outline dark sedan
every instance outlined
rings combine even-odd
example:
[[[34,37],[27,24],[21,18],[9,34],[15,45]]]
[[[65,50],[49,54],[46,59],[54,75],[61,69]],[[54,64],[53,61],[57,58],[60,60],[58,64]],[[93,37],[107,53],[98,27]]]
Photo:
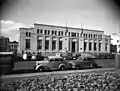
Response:
[[[96,63],[92,57],[81,56],[79,57],[75,60],[70,61],[69,63],[70,67],[75,69],[88,68],[95,68],[99,67],[97,63]]]

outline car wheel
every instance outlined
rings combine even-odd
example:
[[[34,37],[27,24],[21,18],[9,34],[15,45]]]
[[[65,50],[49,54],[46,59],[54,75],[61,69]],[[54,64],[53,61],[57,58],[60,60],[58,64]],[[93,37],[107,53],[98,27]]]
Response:
[[[60,69],[61,70],[66,70],[66,67],[65,66],[61,66]]]
[[[76,67],[77,70],[80,70],[80,66],[78,64]]]
[[[40,72],[44,72],[46,70],[42,67],[39,67],[38,71]]]

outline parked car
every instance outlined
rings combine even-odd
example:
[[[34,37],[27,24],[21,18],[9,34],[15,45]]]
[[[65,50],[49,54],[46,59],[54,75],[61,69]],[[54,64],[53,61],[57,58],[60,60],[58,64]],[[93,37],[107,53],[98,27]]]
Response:
[[[40,71],[41,72],[46,71],[59,70],[57,69],[61,70],[65,70],[69,68],[68,66],[69,66],[67,61],[65,61],[62,57],[58,56],[49,56],[42,61],[36,61],[35,70]]]
[[[69,66],[71,69],[75,69],[88,68],[93,68],[100,67],[98,65],[94,60],[94,58],[90,57],[83,56],[79,56],[77,59],[69,62]]]

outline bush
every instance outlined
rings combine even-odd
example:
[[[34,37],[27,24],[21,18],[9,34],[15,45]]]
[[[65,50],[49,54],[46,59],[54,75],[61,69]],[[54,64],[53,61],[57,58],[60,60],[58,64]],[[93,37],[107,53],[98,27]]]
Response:
[[[53,91],[55,89],[56,89],[55,91],[82,91],[80,90],[89,91],[110,91],[110,90],[114,91],[118,90],[120,91],[120,76],[115,72],[103,72],[101,73],[91,73],[77,74],[73,74],[61,77],[57,76],[48,76],[28,78],[11,82],[5,83],[7,84],[2,83],[0,87],[1,89],[1,91],[5,89],[6,89],[6,91],[10,90],[13,91],[45,91],[45,88],[48,91]]]

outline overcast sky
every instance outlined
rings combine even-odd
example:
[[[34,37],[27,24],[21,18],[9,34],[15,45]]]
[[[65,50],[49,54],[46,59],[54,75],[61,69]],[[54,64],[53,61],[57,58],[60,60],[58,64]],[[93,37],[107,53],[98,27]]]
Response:
[[[84,28],[97,30],[101,30],[105,32],[105,34],[110,35],[113,33],[117,32],[120,28],[120,10],[114,2],[111,1],[113,0],[4,0],[7,1],[2,4],[1,13],[1,29],[2,35],[10,37],[11,40],[18,40],[19,36],[19,27],[32,27],[33,22],[34,23],[47,24],[52,25],[65,26],[66,24],[66,19],[67,21],[68,28],[69,27],[81,28],[81,20],[82,22],[82,27]]]

